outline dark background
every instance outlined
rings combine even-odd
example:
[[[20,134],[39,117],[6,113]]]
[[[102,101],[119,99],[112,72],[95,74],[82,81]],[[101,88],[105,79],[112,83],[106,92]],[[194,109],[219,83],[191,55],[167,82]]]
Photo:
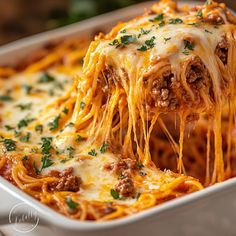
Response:
[[[0,45],[7,43],[26,36],[73,23],[80,21],[87,18],[120,8],[144,1],[145,0],[0,0]],[[225,0],[221,1],[226,3],[232,8],[236,9],[236,0]]]

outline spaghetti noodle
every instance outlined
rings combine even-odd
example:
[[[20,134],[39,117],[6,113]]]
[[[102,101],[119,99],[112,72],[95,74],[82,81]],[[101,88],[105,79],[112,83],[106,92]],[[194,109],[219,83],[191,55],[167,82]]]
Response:
[[[232,157],[235,151],[234,134],[235,87],[236,65],[235,61],[236,39],[235,19],[223,4],[208,1],[202,6],[178,8],[176,2],[169,0],[165,0],[153,5],[151,10],[129,22],[119,24],[107,35],[100,34],[88,47],[88,40],[68,39],[56,45],[50,45],[42,49],[16,68],[0,67],[1,106],[0,141],[0,174],[21,189],[48,206],[69,217],[82,220],[109,220],[127,216],[175,198],[197,191],[207,186],[234,176],[235,162]]]

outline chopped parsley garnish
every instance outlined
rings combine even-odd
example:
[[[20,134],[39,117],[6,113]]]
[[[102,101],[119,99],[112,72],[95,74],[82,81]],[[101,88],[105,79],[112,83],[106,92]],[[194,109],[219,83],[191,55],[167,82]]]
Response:
[[[193,26],[197,26],[195,27],[200,26],[200,22],[194,22],[192,23],[188,23],[188,25]]]
[[[124,29],[119,32],[121,33],[126,33],[126,29]]]
[[[44,169],[49,167],[53,164],[55,163],[50,159],[50,157],[46,155],[44,155],[41,159],[42,164],[40,172]]]
[[[182,24],[183,22],[183,20],[179,18],[172,18],[170,19],[169,20],[169,24]]]
[[[105,152],[108,146],[108,144],[104,143],[103,144],[100,149],[101,154],[102,153],[106,153]]]
[[[21,160],[24,161],[28,160],[30,158],[27,156],[23,156]]]
[[[137,39],[135,35],[125,35],[121,37],[121,43],[125,45],[133,43],[137,41]]]
[[[19,137],[21,135],[21,131],[14,130],[14,137]]]
[[[197,11],[196,16],[198,17],[202,17],[202,10],[201,9]]]
[[[42,136],[41,141],[42,139],[41,152],[43,155],[41,159],[42,165],[40,171],[39,169],[39,173],[44,169],[49,167],[53,164],[55,163],[50,159],[51,155],[50,151],[54,148],[51,146],[52,138],[53,137],[43,137]]]
[[[69,109],[65,107],[62,111],[64,114],[68,114],[69,110]]]
[[[150,33],[152,31],[150,30],[144,30],[142,27],[141,29],[141,33],[142,35],[146,35]]]
[[[161,27],[165,26],[165,21],[162,21],[159,23],[159,27]]]
[[[156,39],[154,35],[151,39],[145,41],[145,45],[143,45],[139,48],[136,50],[141,51],[147,51],[147,50],[152,48],[156,45],[155,44],[154,40]]]
[[[73,127],[75,124],[73,122],[69,122],[65,127]]]
[[[146,176],[148,174],[142,171],[141,171],[139,172],[140,176]]]
[[[79,204],[73,201],[72,198],[67,198],[66,201],[67,206],[68,206],[71,211],[75,211],[79,205]]]
[[[55,93],[53,89],[49,89],[48,93],[51,97],[55,95]]]
[[[119,177],[120,181],[121,180],[125,178],[126,178],[126,177],[122,172]]]
[[[187,40],[184,40],[184,49],[187,49],[193,51],[195,46],[193,43]]]
[[[148,20],[151,22],[153,22],[162,21],[164,17],[164,16],[163,12],[162,14],[158,14],[155,18]]]
[[[62,83],[58,81],[55,81],[53,85],[54,88],[57,88],[63,91],[64,89],[64,87]]]
[[[87,153],[92,156],[97,156],[97,153],[95,149],[91,149],[91,151]]]
[[[80,103],[80,108],[83,110],[85,108],[86,104],[82,101]]]
[[[148,49],[148,47],[144,45],[141,46],[141,47],[137,49],[139,51],[144,52],[142,51],[147,51]]]
[[[43,125],[39,125],[35,126],[35,131],[41,134],[43,131]]]
[[[42,137],[41,139],[42,143],[41,148],[42,154],[50,154],[50,150],[54,148],[51,146],[52,138],[53,137]]]
[[[60,116],[59,114],[58,116],[54,118],[54,120],[48,123],[49,128],[51,131],[56,130],[59,126],[59,121],[61,117]]]
[[[7,151],[14,151],[16,148],[16,141],[15,141],[11,139],[4,139],[3,141],[4,147],[5,147]]]
[[[205,32],[208,33],[212,34],[212,32],[206,29],[205,28]]]
[[[67,148],[67,150],[69,154],[69,158],[73,158],[73,153],[74,155],[75,149],[74,148],[70,146],[71,147]]]
[[[25,142],[29,142],[31,134],[28,132],[27,133],[27,134],[21,137],[20,140],[20,141]]]
[[[137,164],[137,168],[140,170],[145,166],[140,162],[138,160]]]
[[[145,41],[145,43],[149,48],[153,48],[155,45],[154,40],[156,39],[154,35],[151,39]]]
[[[186,50],[182,51],[183,54],[188,55],[190,54],[188,50],[184,49]]]
[[[30,94],[33,88],[32,86],[25,84],[22,86],[25,91],[26,94]]]
[[[0,100],[3,101],[12,101],[12,98],[10,96],[6,95],[0,95]]]
[[[20,110],[23,110],[21,111],[26,110],[27,110],[31,109],[32,103],[29,103],[25,104],[19,104],[14,107],[20,108]]]
[[[167,43],[167,41],[171,40],[171,37],[166,37],[168,38],[164,38],[165,43]]]
[[[76,142],[80,142],[84,140],[84,138],[78,134],[76,140]]]
[[[129,44],[134,43],[138,40],[137,39],[136,35],[123,35],[125,36],[121,36],[120,41],[119,43],[118,39],[114,39],[112,43],[109,43],[109,45],[114,46],[116,46],[116,48],[120,48],[121,47]]]
[[[4,127],[9,131],[12,130],[16,129],[15,128],[9,125],[5,125]]]
[[[30,123],[36,119],[30,118],[31,119],[27,118],[26,118],[21,120],[17,123],[19,124],[16,126],[20,129],[23,127],[27,127],[29,123]]]
[[[111,189],[110,192],[111,195],[114,199],[119,200],[121,199],[119,195],[119,192],[117,190],[113,189]]]
[[[38,83],[47,83],[55,81],[55,78],[48,74],[49,73],[44,72],[40,77],[38,81]]]
[[[112,43],[109,43],[110,46],[118,46],[119,44],[119,43],[118,39],[114,39]]]

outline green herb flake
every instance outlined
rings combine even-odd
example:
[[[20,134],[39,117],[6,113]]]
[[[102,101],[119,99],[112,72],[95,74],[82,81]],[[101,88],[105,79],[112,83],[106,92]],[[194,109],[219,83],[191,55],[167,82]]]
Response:
[[[42,170],[49,167],[55,163],[50,159],[50,157],[46,155],[44,155],[41,159],[42,164],[40,172],[42,172]]]
[[[126,33],[126,29],[124,29],[119,32],[123,34],[124,33]]]
[[[97,153],[95,149],[91,149],[91,150],[89,153],[88,151],[88,155],[95,156],[97,156]]]
[[[7,151],[15,151],[16,149],[16,141],[15,141],[11,139],[4,139],[3,141],[4,147],[5,147]]]
[[[12,130],[16,129],[15,128],[9,125],[5,125],[4,127],[9,131]]]
[[[80,103],[80,108],[83,110],[85,108],[86,104],[82,101]]]
[[[200,26],[200,22],[194,22],[192,23],[188,23],[188,25],[198,27],[196,26]]]
[[[69,154],[69,158],[73,158],[73,157],[75,150],[71,145],[68,149],[67,147],[67,150]]]
[[[76,142],[80,142],[84,140],[84,138],[78,134],[76,140]]]
[[[195,46],[194,43],[191,42],[187,40],[184,40],[184,49],[187,49],[193,51]]]
[[[164,18],[164,14],[162,13],[163,14],[158,14],[155,18],[148,20],[151,22],[155,22],[162,21]]]
[[[100,148],[100,153],[105,153],[106,150],[108,146],[109,145],[105,143],[104,142]]]
[[[137,164],[137,168],[140,170],[145,166],[140,162],[138,160]]]
[[[119,192],[117,190],[113,189],[111,189],[110,192],[111,195],[114,199],[119,200],[120,200]]]
[[[141,46],[141,47],[136,50],[143,52],[148,50],[148,47],[144,45]]]
[[[179,18],[172,18],[170,19],[169,20],[169,24],[182,24],[183,22],[183,20]]]
[[[164,27],[165,25],[165,21],[162,21],[159,23],[159,27]]]
[[[65,127],[73,127],[75,124],[73,122],[69,122]]]
[[[142,27],[141,29],[141,33],[142,35],[146,35],[150,33],[152,31],[150,30],[144,30]]]
[[[205,32],[210,34],[214,34],[212,32],[206,29],[205,28]]]
[[[42,154],[50,154],[50,150],[54,149],[53,148],[51,145],[52,141],[52,137],[42,137],[41,140],[42,141],[41,148]]]
[[[14,130],[14,137],[19,137],[21,135],[21,131]]]
[[[67,198],[66,201],[67,206],[68,206],[71,211],[75,211],[79,205],[79,204],[73,201],[72,198]]]
[[[109,43],[110,46],[117,46],[119,43],[118,39],[114,39],[112,43]]]
[[[155,45],[154,40],[156,39],[154,35],[151,39],[145,41],[145,43],[149,48],[153,48]]]
[[[28,132],[27,133],[27,134],[21,137],[20,140],[22,142],[29,142],[31,134]]]
[[[36,119],[30,118],[26,118],[21,120],[20,120],[17,125],[18,128],[20,129],[24,127],[27,127],[29,124],[30,123]]]
[[[26,104],[19,104],[14,107],[16,107],[23,111],[26,110],[30,110],[32,106],[32,103],[28,103]]]
[[[54,118],[54,120],[48,123],[49,129],[52,131],[58,129],[59,125],[59,121],[61,117],[60,116],[59,114],[58,116]]]
[[[166,39],[164,36],[164,40],[166,44],[167,42],[167,41],[171,40],[171,37],[167,37]]]
[[[121,43],[124,45],[130,44],[136,42],[137,40],[136,36],[134,35],[123,35],[125,36],[121,36]]]
[[[31,92],[33,88],[32,86],[25,84],[21,87],[24,89],[25,93],[29,95]]]
[[[51,76],[51,75],[46,72],[43,72],[38,81],[38,83],[45,83],[54,82],[55,80],[55,78]]]
[[[38,125],[36,126],[35,127],[35,131],[38,133],[42,134],[43,130],[43,125]]]
[[[10,96],[6,95],[0,95],[0,100],[3,101],[8,101],[6,102],[11,101],[13,100]]]
[[[188,55],[191,53],[189,51],[185,49],[186,50],[182,51],[183,54]]]
[[[53,85],[54,87],[54,88],[58,89],[62,91],[64,91],[64,87],[62,83],[58,81],[55,81]]]
[[[202,17],[202,10],[201,9],[197,11],[196,16],[198,17]]]
[[[30,158],[27,156],[23,156],[21,160],[24,161],[26,161]]]
[[[69,109],[65,107],[62,111],[64,114],[68,114],[69,113]]]
[[[141,177],[142,175],[142,177],[147,175],[148,174],[142,171],[140,171],[139,173]]]

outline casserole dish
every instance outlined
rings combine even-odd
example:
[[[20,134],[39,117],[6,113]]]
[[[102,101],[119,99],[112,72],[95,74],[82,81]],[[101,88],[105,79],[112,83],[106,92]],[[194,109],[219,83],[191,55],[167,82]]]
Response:
[[[232,195],[234,191],[232,187],[236,183],[233,179],[219,185],[214,186],[202,191],[170,202],[130,217],[105,223],[81,222],[70,220],[58,214],[42,205],[1,178],[0,184],[1,188],[13,194],[36,208],[41,216],[41,222],[56,226],[55,228],[61,235],[70,232],[70,235],[118,235],[122,234],[127,235],[143,235],[146,231],[151,235],[174,235],[178,234],[187,235],[197,235],[201,234],[206,235],[225,235],[227,231],[230,234],[233,230],[233,222],[229,221],[235,217],[232,212],[233,204]],[[113,18],[108,25],[107,21],[108,15],[98,18],[94,20],[90,20],[79,25],[71,26],[66,29],[57,30],[31,39],[7,46],[2,48],[1,54],[1,63],[8,64],[13,63],[19,60],[31,51],[52,40],[61,39],[64,37],[86,34],[92,35],[94,31],[104,31],[103,24],[108,27],[121,19],[128,19],[122,15],[132,17],[138,14],[142,11],[143,5],[139,5],[140,7],[129,8],[117,13],[117,15],[112,13]],[[228,209],[224,202],[230,202]],[[135,10],[131,15],[131,9]],[[223,220],[219,213],[224,216]],[[94,23],[95,21],[100,23]],[[14,54],[14,60],[12,59]]]

